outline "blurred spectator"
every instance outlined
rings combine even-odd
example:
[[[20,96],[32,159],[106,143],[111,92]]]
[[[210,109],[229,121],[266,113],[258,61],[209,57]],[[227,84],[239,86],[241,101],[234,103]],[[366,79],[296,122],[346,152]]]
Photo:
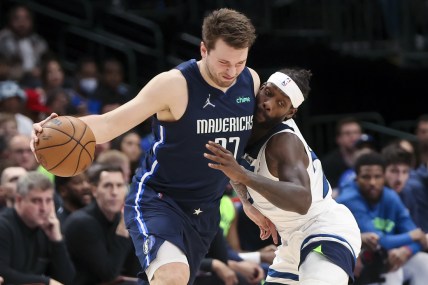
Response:
[[[343,172],[352,167],[353,160],[355,149],[355,144],[360,138],[362,134],[362,129],[358,120],[352,117],[345,117],[338,121],[336,128],[336,143],[338,147],[324,156],[321,160],[323,163],[323,169],[333,189],[338,187],[339,179]]]
[[[18,130],[17,123],[16,119],[14,115],[10,113],[0,112],[0,135],[8,140],[13,136],[18,134]]]
[[[89,205],[72,213],[65,222],[64,228],[67,244],[77,272],[73,284],[98,284],[104,282],[111,282],[118,279],[123,269],[124,262],[126,258],[132,251],[132,243],[125,225],[122,211],[123,211],[124,200],[128,190],[124,175],[121,168],[117,166],[104,165],[95,169],[95,171],[90,171],[89,178],[95,201]]]
[[[374,138],[370,135],[366,134],[362,134],[359,139],[355,143],[354,148],[354,152],[351,159],[350,158],[351,167],[342,173],[339,179],[338,183],[338,187],[334,189],[332,194],[334,198],[341,194],[341,191],[345,188],[348,183],[352,183],[356,177],[356,173],[354,169],[354,164],[356,160],[361,155],[373,151],[377,151],[377,147]]]
[[[381,153],[385,160],[385,179],[386,185],[392,189],[398,194],[399,194],[406,206],[408,205],[400,194],[404,194],[403,191],[408,180],[411,167],[412,159],[412,154],[397,144],[392,143],[387,145],[383,148]]]
[[[411,280],[410,284],[424,284],[428,278],[428,254],[420,251],[427,249],[427,240],[423,231],[416,227],[404,205],[396,192],[385,186],[385,161],[381,154],[372,152],[360,156],[355,163],[355,170],[357,174],[356,181],[348,185],[337,201],[347,206],[355,217],[362,234],[363,249],[374,253],[384,249],[387,253],[384,260],[375,266],[380,267],[379,272],[386,281],[385,284],[403,284],[403,282]]]
[[[58,97],[66,95],[68,97],[67,100],[62,99],[62,104],[66,106],[65,110],[67,114],[76,114],[82,116],[87,114],[87,106],[86,99],[84,98],[73,89],[69,86],[67,86],[65,78],[65,74],[61,65],[60,61],[54,56],[49,56],[44,59],[42,66],[41,74],[42,84],[43,89],[46,95],[46,101],[47,105],[53,101],[57,100],[58,103]],[[51,98],[51,96],[55,96],[57,98]]]
[[[38,164],[35,157],[30,148],[30,142],[31,140],[29,136],[19,134],[14,136],[9,140],[6,152],[7,157],[14,166],[19,166],[24,168],[28,171],[37,169]]]
[[[75,272],[60,230],[60,225],[54,211],[53,196],[54,191],[52,183],[43,175],[37,172],[30,172],[19,178],[17,186],[17,193],[14,208],[9,208],[3,211],[0,216],[0,274],[5,280],[5,284],[48,284],[52,285],[65,284],[70,284]]]
[[[105,164],[117,166],[121,167],[126,179],[127,184],[131,181],[130,176],[132,179],[132,174],[130,168],[130,162],[128,156],[124,153],[118,150],[117,150],[110,149],[103,152],[96,158],[96,162],[101,164]]]
[[[0,193],[0,209],[4,207],[13,207],[17,188],[17,184],[18,180],[21,176],[23,176],[28,172],[22,167],[17,167],[11,166],[13,167],[8,167],[4,169],[1,173],[0,188],[1,186]]]
[[[25,115],[27,115],[32,121],[36,122],[40,121],[44,119],[49,115],[50,115],[51,111],[46,105],[46,97],[43,90],[39,89],[26,89],[25,92],[27,97],[26,106],[26,111]]]
[[[119,136],[111,141],[111,149],[115,149],[120,151],[127,155],[129,159],[130,163],[130,177],[128,180],[130,181],[132,177],[135,173],[140,164],[142,155],[141,138],[139,134],[135,130],[131,130]]]
[[[3,81],[10,80],[10,68],[11,68],[10,64],[10,60],[4,55],[0,52],[0,81]]]
[[[73,107],[71,103],[70,98],[64,89],[60,88],[56,88],[58,89],[50,90],[47,94],[47,98],[46,105],[48,109],[52,112],[56,113],[61,116],[73,114],[76,114],[77,112]]]
[[[21,89],[19,85],[13,81],[4,81],[0,83],[0,112],[4,112],[13,114],[15,116],[19,133],[22,134],[31,135],[32,127],[34,122],[29,118],[22,113],[25,111],[25,103],[27,98],[23,89]]]
[[[118,60],[113,58],[108,58],[102,62],[101,77],[101,81],[92,97],[89,104],[89,112],[95,114],[105,113],[106,111],[114,109],[132,99],[132,97],[128,86],[124,82],[123,64]]]
[[[10,78],[16,80],[20,80],[25,76],[33,78],[39,78],[39,70],[38,65],[43,54],[48,51],[48,47],[46,41],[34,31],[33,15],[29,8],[24,5],[17,5],[10,10],[8,14],[8,22],[7,27],[0,31],[0,52],[11,60]]]
[[[68,216],[73,212],[88,205],[92,202],[92,194],[90,185],[87,176],[84,172],[77,175],[70,177],[64,177],[56,176],[54,177],[56,191],[60,196],[61,203],[58,208],[57,213],[58,218],[62,225]]]
[[[80,59],[77,65],[74,81],[75,90],[81,95],[85,98],[91,97],[95,91],[98,85],[99,76],[98,71],[98,67],[96,62],[94,58],[89,57],[85,57]]]
[[[417,160],[419,164],[417,168],[411,171],[408,179],[401,194],[415,222],[423,231],[428,232],[428,218],[427,220],[428,212],[428,115],[426,114],[419,117],[416,130],[417,142],[417,152],[419,155]]]
[[[257,263],[243,260],[236,255],[230,254],[231,252],[228,248],[228,246],[221,229],[217,233],[209,248],[209,252],[203,260],[200,269],[201,271],[196,278],[194,285],[216,285],[223,284],[227,285],[231,284],[248,285],[254,285],[259,284],[264,279],[265,275],[262,268]],[[213,273],[207,276],[207,272]]]
[[[422,164],[426,164],[428,161],[428,114],[423,114],[425,115],[421,115],[418,119],[416,130],[417,143],[418,149],[418,155],[419,155],[417,163],[418,165]]]

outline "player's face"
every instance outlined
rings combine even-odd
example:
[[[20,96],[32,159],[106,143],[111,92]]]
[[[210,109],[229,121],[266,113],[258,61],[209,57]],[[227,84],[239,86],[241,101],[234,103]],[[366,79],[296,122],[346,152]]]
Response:
[[[210,80],[220,88],[226,88],[231,86],[245,67],[249,48],[240,49],[236,49],[227,45],[222,39],[218,39],[213,50],[208,51],[203,42],[201,45],[201,54],[206,63],[205,66],[206,70],[205,71]]]
[[[28,227],[33,228],[39,227],[45,224],[50,214],[54,209],[53,194],[53,189],[46,190],[36,189],[32,189],[27,195],[23,196],[17,195],[16,200],[16,208],[21,218]]]
[[[357,176],[357,183],[360,189],[362,196],[370,202],[375,203],[379,200],[382,194],[385,181],[384,173],[382,167],[378,165],[366,165],[360,167],[360,172]]]
[[[402,163],[398,164],[396,164],[388,165],[385,170],[385,175],[386,185],[387,185],[398,193],[399,193],[403,190],[404,186],[407,181],[409,177],[409,172],[410,166]]]
[[[255,116],[255,122],[259,124],[276,124],[283,121],[287,117],[292,117],[297,109],[293,108],[291,101],[289,97],[284,95],[285,94],[272,83],[263,83],[258,93],[257,98],[257,108]]]
[[[103,171],[100,175],[100,179],[95,191],[94,192],[94,196],[96,200],[99,207],[104,214],[108,220],[112,220],[116,214],[121,211],[124,203],[125,196],[127,191],[127,187],[124,176],[121,172],[111,172]]]

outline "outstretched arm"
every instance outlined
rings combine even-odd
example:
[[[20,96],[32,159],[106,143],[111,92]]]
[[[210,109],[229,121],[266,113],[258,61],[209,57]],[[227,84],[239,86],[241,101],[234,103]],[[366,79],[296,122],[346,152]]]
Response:
[[[278,236],[277,231],[273,223],[252,205],[248,200],[248,191],[246,186],[242,184],[230,181],[230,183],[240,199],[243,206],[243,209],[246,214],[260,229],[260,238],[265,241],[271,234],[273,240],[275,244],[278,244]]]
[[[279,178],[279,182],[244,169],[237,162],[232,153],[218,144],[210,142],[205,146],[213,153],[211,154],[205,153],[204,156],[216,163],[209,163],[209,167],[223,171],[233,182],[243,184],[253,189],[263,196],[274,205],[284,210],[291,211],[301,214],[306,214],[311,204],[312,200],[309,176],[306,170],[309,162],[303,145],[296,135],[289,133],[280,133],[269,140],[266,150],[266,157],[270,173],[274,176]]]

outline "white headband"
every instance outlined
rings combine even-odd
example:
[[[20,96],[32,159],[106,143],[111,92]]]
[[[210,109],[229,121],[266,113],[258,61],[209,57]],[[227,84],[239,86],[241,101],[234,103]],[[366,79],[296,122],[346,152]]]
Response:
[[[270,76],[267,82],[273,83],[274,84],[289,97],[294,108],[298,108],[304,100],[304,97],[301,91],[297,85],[290,77],[283,73],[279,72],[276,72]]]

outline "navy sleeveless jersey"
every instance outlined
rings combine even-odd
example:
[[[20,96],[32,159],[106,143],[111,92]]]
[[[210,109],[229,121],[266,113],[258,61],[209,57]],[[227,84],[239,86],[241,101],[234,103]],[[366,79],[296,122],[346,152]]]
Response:
[[[214,206],[219,202],[228,180],[222,172],[208,167],[209,160],[204,157],[203,153],[208,151],[205,146],[209,140],[217,142],[232,152],[237,157],[241,157],[250,135],[255,104],[254,87],[253,79],[248,68],[244,69],[233,86],[225,92],[211,86],[204,80],[199,70],[196,60],[194,59],[181,64],[176,68],[181,71],[187,82],[188,94],[188,104],[183,116],[176,122],[165,122],[153,119],[153,129],[155,140],[140,169],[135,176],[133,182],[145,184],[160,193],[164,193],[176,201],[180,206],[185,208],[199,205]]]

